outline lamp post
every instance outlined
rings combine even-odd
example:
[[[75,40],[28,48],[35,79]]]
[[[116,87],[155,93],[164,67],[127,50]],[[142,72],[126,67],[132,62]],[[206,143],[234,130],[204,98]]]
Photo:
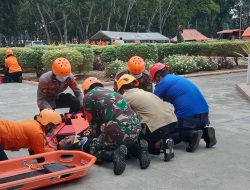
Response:
[[[248,56],[248,63],[247,76],[247,85],[250,85],[250,53]]]
[[[243,4],[242,0],[240,0],[239,4],[240,10],[240,16],[239,16],[240,18],[240,22],[239,26],[240,24],[239,29],[240,29],[239,34],[239,39],[241,39],[241,35],[242,23],[242,10]]]

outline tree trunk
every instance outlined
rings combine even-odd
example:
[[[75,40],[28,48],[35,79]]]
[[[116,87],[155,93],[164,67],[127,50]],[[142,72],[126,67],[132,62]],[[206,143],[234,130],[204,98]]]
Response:
[[[94,6],[95,5],[94,1],[91,1],[91,6],[89,10],[88,21],[85,28],[85,39],[88,39],[88,33],[89,27],[91,20],[92,15]]]
[[[115,13],[115,4],[116,0],[111,0],[111,10],[109,14],[107,25],[107,26],[106,30],[109,31],[110,29],[110,24],[112,15]]]
[[[129,17],[130,12],[134,5],[136,1],[137,0],[130,0],[129,3],[127,11],[126,16],[125,22],[123,30],[125,33],[127,25]]]
[[[46,7],[42,10],[44,10],[50,19],[52,23],[53,22],[54,23],[59,35],[60,41],[62,44],[63,42],[63,38],[61,30],[58,24],[57,25],[57,20],[56,22],[55,18],[54,14],[53,14],[51,9],[48,7]]]
[[[68,40],[67,37],[68,37],[67,34],[67,19],[68,15],[66,15],[65,11],[61,12],[63,13],[64,23],[64,43],[66,44]]]
[[[38,2],[36,2],[36,6],[38,11],[41,18],[42,23],[44,27],[47,39],[47,43],[50,44],[51,43],[50,36],[48,30],[47,25],[44,18],[43,14],[42,14],[40,6]]]

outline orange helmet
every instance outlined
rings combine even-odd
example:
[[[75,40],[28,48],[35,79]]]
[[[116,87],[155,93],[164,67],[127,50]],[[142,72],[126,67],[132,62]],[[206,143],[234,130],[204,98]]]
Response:
[[[62,57],[58,58],[53,62],[52,67],[52,71],[56,76],[65,77],[70,75],[71,71],[71,66],[70,62],[65,58]]]
[[[94,77],[90,77],[86,79],[85,79],[82,84],[82,89],[84,92],[85,93],[88,91],[93,84],[98,84],[103,87],[103,85],[101,81]]]
[[[13,55],[13,51],[11,49],[7,49],[5,53],[6,53],[6,56]]]
[[[144,73],[145,67],[145,63],[143,59],[141,57],[137,56],[133,56],[133,58],[132,56],[128,62],[128,69],[130,73],[134,75],[138,75],[142,73],[143,71]]]
[[[61,118],[60,114],[51,109],[44,109],[44,111],[43,109],[37,117],[36,120],[44,126],[48,125],[50,123],[54,123],[52,124],[57,125],[61,123],[62,122],[62,118]]]
[[[133,76],[128,74],[123,74],[125,75],[122,75],[119,79],[117,83],[117,91],[119,92],[120,89],[125,85],[129,84],[133,82],[135,82],[135,86],[138,86],[139,84],[138,80]]]

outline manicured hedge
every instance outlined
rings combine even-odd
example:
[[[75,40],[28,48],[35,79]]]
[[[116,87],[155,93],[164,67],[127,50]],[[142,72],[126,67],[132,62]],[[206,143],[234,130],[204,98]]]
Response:
[[[107,63],[109,63],[117,59],[127,62],[131,57],[135,55],[140,56],[144,59],[148,59],[156,61],[158,60],[158,50],[156,45],[154,44],[124,44],[126,45],[115,46],[109,47],[111,48],[106,48],[101,54],[101,60]]]
[[[177,55],[175,54],[184,55],[192,55],[209,56],[230,57],[238,57],[236,53],[244,53],[241,48],[243,47],[245,43],[250,43],[250,42],[244,41],[217,41],[215,42],[199,42],[201,43],[195,42],[186,43],[172,44],[161,44],[157,45],[158,51],[159,60],[162,60],[170,55]]]
[[[45,53],[42,57],[42,62],[46,70],[51,70],[51,66],[54,60],[59,57],[64,57],[69,60],[72,66],[72,70],[74,73],[78,73],[84,71],[83,56],[79,51],[69,48],[64,48],[66,49],[58,50],[50,50]]]
[[[78,51],[82,54],[83,58],[82,65],[83,66],[82,71],[86,71],[93,70],[94,55],[93,49],[85,47],[75,47],[77,48],[73,48]]]

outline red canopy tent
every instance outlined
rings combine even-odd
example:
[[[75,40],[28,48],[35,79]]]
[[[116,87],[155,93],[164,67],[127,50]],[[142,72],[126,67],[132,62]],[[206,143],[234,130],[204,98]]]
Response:
[[[242,35],[242,39],[250,39],[250,27],[248,27],[244,32]]]
[[[184,41],[203,41],[208,40],[210,39],[195,29],[184,29],[182,35],[182,36],[184,39]],[[171,41],[176,42],[177,42],[177,36],[175,36],[175,37],[171,39]]]

